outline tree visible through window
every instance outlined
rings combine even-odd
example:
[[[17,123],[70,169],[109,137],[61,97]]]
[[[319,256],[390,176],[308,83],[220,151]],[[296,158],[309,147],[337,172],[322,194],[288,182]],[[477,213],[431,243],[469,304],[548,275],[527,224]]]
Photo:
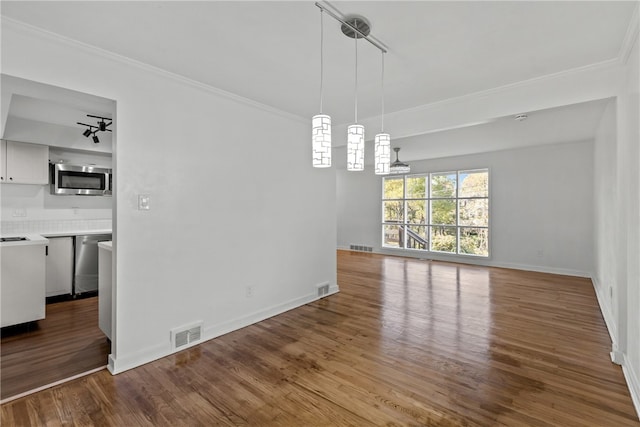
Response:
[[[488,186],[489,174],[487,169],[387,177],[383,178],[383,194],[382,198],[383,218],[382,230],[384,247],[389,247],[480,256],[487,257],[489,253],[489,190]]]

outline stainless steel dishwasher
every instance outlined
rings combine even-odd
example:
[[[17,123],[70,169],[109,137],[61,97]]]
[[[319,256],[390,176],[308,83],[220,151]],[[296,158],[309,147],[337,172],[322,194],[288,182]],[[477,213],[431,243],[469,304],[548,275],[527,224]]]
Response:
[[[97,292],[98,288],[98,242],[112,240],[112,234],[97,234],[93,235],[77,235],[74,242],[75,248],[74,274],[73,285],[73,294],[76,296],[89,292]]]

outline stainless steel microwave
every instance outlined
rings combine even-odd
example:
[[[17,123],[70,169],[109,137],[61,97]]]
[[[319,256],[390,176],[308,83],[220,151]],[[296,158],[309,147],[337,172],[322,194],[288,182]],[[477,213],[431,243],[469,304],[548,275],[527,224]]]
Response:
[[[81,165],[59,164],[50,164],[51,179],[50,177],[51,194],[56,195],[81,195],[104,196],[111,196],[112,170],[108,168],[91,165]]]

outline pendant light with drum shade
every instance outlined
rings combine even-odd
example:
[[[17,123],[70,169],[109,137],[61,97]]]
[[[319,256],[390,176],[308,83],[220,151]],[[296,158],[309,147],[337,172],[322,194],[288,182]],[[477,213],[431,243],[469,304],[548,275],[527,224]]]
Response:
[[[358,84],[358,62],[357,43],[359,36],[358,32],[352,31],[355,44],[355,85],[354,108],[354,114],[355,118],[354,123],[347,128],[347,171],[360,171],[364,170],[364,157],[365,139],[364,126],[357,124],[357,106]],[[353,26],[358,30],[358,17],[353,17]],[[343,26],[343,32],[345,31],[344,24]]]
[[[382,52],[381,79],[381,133],[377,134],[374,139],[374,156],[375,174],[380,175],[385,175],[390,173],[390,136],[388,133],[384,133],[384,52]]]
[[[331,120],[329,116],[322,113],[323,63],[323,45],[322,12],[324,12],[341,23],[341,30],[344,35],[355,40],[355,71],[354,124],[347,127],[347,171],[364,171],[365,131],[363,125],[358,124],[357,120],[358,116],[358,39],[362,38],[380,50],[383,54],[387,52],[386,46],[372,35],[370,22],[364,17],[357,15],[345,16],[336,8],[328,2],[323,1],[314,3],[321,11],[321,73],[320,96],[320,113],[312,118],[312,139],[313,167],[331,167]],[[381,134],[379,139],[376,135],[376,141],[380,140],[382,150],[390,145],[390,138],[388,134]],[[387,158],[391,157],[389,151],[387,147]],[[387,169],[390,160],[386,160]],[[384,159],[380,162],[385,163]]]
[[[323,114],[323,43],[323,14],[324,10],[320,8],[320,28],[321,26],[320,45],[320,114],[313,116],[312,121],[312,157],[313,167],[320,168],[331,167],[331,156],[332,152],[331,139],[331,119],[329,115]]]

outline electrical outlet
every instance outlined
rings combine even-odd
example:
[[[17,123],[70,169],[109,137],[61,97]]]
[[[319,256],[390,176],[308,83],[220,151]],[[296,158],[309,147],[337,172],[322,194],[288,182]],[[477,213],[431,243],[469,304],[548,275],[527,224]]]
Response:
[[[250,298],[251,297],[253,296],[254,292],[254,288],[252,286],[248,286],[247,288],[246,286],[246,297]]]
[[[138,197],[138,210],[150,210],[150,195],[146,194],[139,194]]]
[[[540,248],[537,252],[537,256],[540,258],[542,258],[544,254],[543,250],[541,249]]]

